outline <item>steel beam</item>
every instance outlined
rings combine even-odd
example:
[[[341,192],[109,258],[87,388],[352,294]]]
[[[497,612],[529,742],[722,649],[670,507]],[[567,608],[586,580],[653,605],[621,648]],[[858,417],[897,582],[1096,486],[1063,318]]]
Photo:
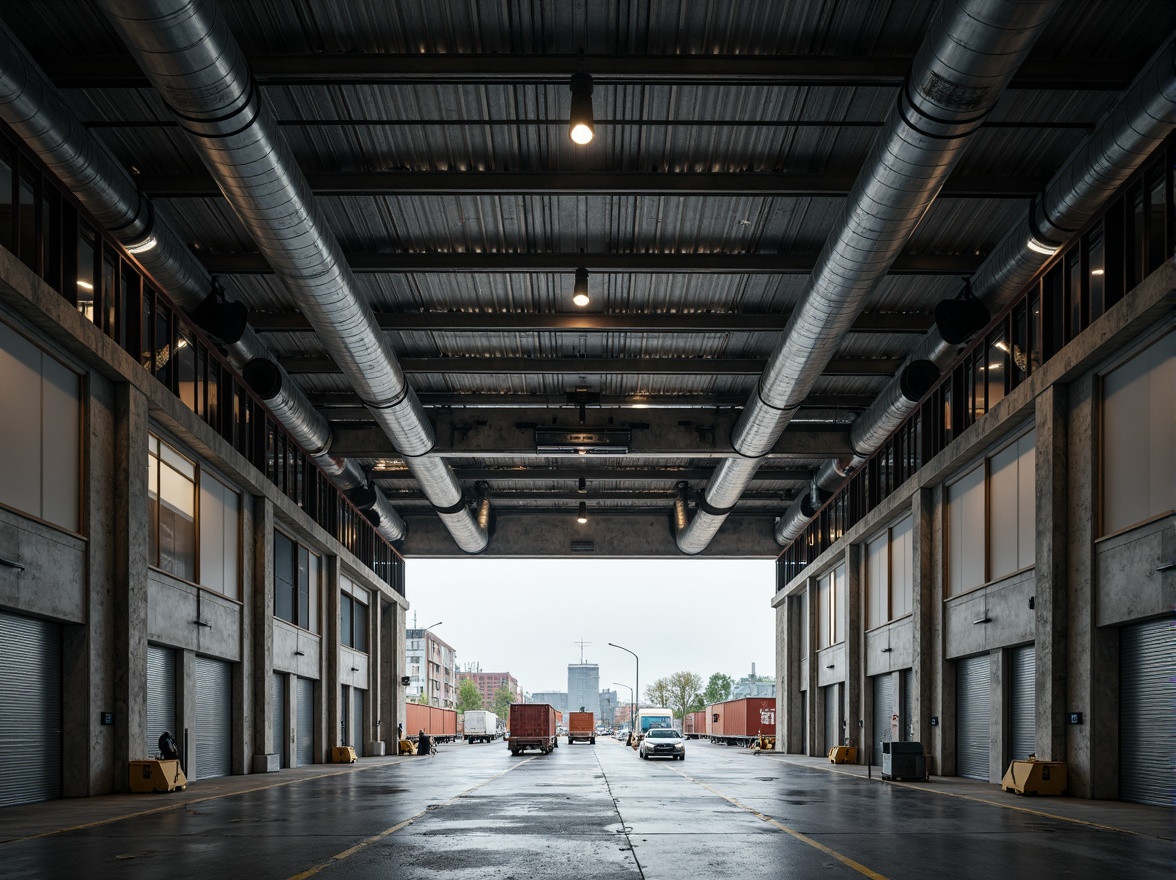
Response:
[[[437,312],[379,313],[374,316],[381,329],[388,331],[475,332],[480,333],[542,331],[676,333],[757,332],[784,330],[789,314],[716,313],[630,314],[557,313]],[[934,318],[930,312],[908,312],[904,313],[862,313],[854,322],[849,331],[863,333],[923,333],[931,327]],[[300,312],[251,312],[248,323],[258,332],[314,332],[310,321]]]
[[[589,71],[597,84],[643,83],[745,86],[753,85],[842,86],[899,86],[910,70],[911,57],[701,55],[590,55],[315,53],[249,56],[249,64],[257,82],[263,85],[323,85],[416,83],[446,84],[465,83],[555,83],[565,86],[573,72]],[[1083,60],[1026,60],[1008,88],[1071,91],[1098,90],[1117,91],[1125,87],[1139,70],[1137,61]],[[146,88],[147,80],[129,56],[73,55],[42,58],[38,63],[59,88]]]
[[[585,268],[591,273],[700,274],[773,274],[808,275],[816,262],[816,255],[721,253],[666,254],[660,253],[574,254],[525,252],[521,253],[403,253],[387,254],[351,253],[344,255],[354,273],[518,273],[547,272],[572,274],[577,268]],[[985,258],[981,254],[907,254],[898,257],[890,270],[891,275],[964,275],[973,273]],[[206,254],[201,258],[210,273],[218,275],[273,274],[272,269],[259,253],[245,254]]]
[[[316,196],[504,195],[585,195],[608,196],[657,195],[693,196],[846,197],[854,181],[855,175],[805,175],[768,173],[606,172],[439,172],[385,171],[306,173],[306,179]],[[1028,199],[1040,192],[1045,180],[1035,177],[950,177],[940,192],[940,198],[988,199]],[[219,198],[222,194],[209,174],[142,175],[136,179],[142,191],[157,199]]]
[[[551,375],[744,376],[761,375],[765,365],[764,359],[706,358],[581,358],[515,357],[439,357],[423,358],[401,357],[400,362],[405,374],[496,375]],[[823,371],[826,376],[892,376],[902,363],[902,358],[844,358],[831,360]],[[342,374],[337,365],[328,356],[289,356],[280,358],[280,362],[289,374]]]
[[[535,432],[536,426],[577,428],[608,427],[630,427],[631,435],[628,453],[600,456],[598,460],[621,463],[630,458],[717,459],[735,456],[729,437],[739,413],[732,411],[713,412],[693,419],[678,419],[676,413],[650,410],[633,419],[607,425],[601,420],[586,419],[583,424],[570,413],[554,421],[546,410],[535,414],[537,418],[526,418],[529,413],[498,412],[474,420],[458,410],[433,412],[437,442],[432,453],[451,458],[540,460],[547,462],[564,456],[536,451]],[[848,430],[788,429],[767,459],[811,461],[850,455]],[[397,460],[401,457],[390,441],[377,427],[332,423],[331,454],[364,459]],[[580,466],[592,456],[567,455]]]
[[[479,411],[517,410],[521,409],[578,410],[581,404],[567,395],[470,393],[418,391],[421,402],[429,410],[453,409],[463,411],[469,418],[476,418]],[[605,419],[614,417],[610,410],[645,410],[656,409],[704,410],[740,409],[746,404],[747,395],[666,395],[600,395],[596,401],[584,403],[586,411]],[[855,412],[866,409],[874,400],[874,395],[854,394],[811,394],[803,401],[801,411],[794,420],[803,419],[806,409],[836,409]],[[306,395],[313,405],[323,409],[326,416],[333,419],[341,412],[362,409],[360,398],[353,391],[331,391],[327,392],[310,392]],[[355,416],[347,415],[342,418],[354,420]]]
[[[573,481],[583,478],[591,485],[596,480],[616,483],[687,482],[705,481],[713,475],[713,468],[645,468],[590,466],[579,460],[567,462],[566,468],[554,468],[546,464],[526,467],[478,468],[455,467],[454,471],[460,480],[469,483],[484,481],[534,482]],[[765,467],[758,470],[752,484],[763,482],[807,482],[811,480],[813,470],[805,468],[775,468]],[[411,481],[412,477],[407,470],[378,470],[371,470],[371,477],[380,483],[395,481]]]

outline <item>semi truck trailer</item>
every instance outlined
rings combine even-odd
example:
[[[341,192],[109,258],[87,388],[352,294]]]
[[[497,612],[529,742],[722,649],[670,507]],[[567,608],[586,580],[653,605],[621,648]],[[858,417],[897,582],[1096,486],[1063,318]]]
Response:
[[[483,743],[491,742],[500,736],[498,716],[493,712],[485,710],[473,710],[464,712],[464,739],[470,744],[478,742]]]
[[[556,711],[550,704],[517,704],[511,704],[509,711],[509,732],[508,747],[512,755],[518,755],[528,748],[534,748],[547,755],[558,746]]]
[[[578,741],[595,744],[595,724],[593,712],[570,712],[569,717],[567,740],[569,745]]]

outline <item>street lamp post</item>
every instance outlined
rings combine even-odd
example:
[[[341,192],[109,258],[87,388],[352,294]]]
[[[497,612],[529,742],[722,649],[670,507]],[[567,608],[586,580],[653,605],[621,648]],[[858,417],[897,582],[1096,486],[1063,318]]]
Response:
[[[425,664],[425,692],[428,702],[427,704],[431,706],[433,702],[432,697],[429,693],[429,677],[428,672],[430,659],[429,654],[428,631],[435,627],[442,625],[444,621],[438,621],[423,628],[422,633],[424,634]]]
[[[613,685],[623,687],[630,690],[631,699],[630,700],[630,728],[631,730],[632,720],[631,716],[633,709],[633,696],[634,694],[633,687],[626,684],[614,681]]]
[[[614,643],[607,643],[612,647],[617,648],[631,654],[635,659],[635,686],[633,690],[631,701],[630,728],[632,731],[636,711],[635,704],[639,695],[639,659],[637,654],[629,649]]]

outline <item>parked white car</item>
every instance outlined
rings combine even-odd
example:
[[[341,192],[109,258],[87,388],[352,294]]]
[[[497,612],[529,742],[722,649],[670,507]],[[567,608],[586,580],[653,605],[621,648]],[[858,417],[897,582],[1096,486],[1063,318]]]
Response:
[[[641,742],[638,750],[642,759],[647,759],[651,757],[668,757],[684,761],[685,755],[685,739],[679,731],[668,728],[655,728],[647,731]]]

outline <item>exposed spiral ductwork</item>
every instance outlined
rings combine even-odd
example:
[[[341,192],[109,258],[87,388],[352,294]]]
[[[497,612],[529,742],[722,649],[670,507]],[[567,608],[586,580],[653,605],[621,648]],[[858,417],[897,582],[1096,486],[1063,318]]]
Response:
[[[703,551],[714,536],[830,359],[879,280],[883,277],[934,200],[966,146],[1030,50],[1057,7],[1057,0],[1022,2],[1015,0],[948,0],[940,6],[894,107],[847,199],[841,223],[830,236],[818,258],[803,299],[791,315],[782,338],[732,433],[732,445],[740,457],[727,459],[715,470],[691,522],[677,533],[677,548],[690,555]]]
[[[1155,54],[1085,142],[1050,181],[1019,223],[998,245],[972,278],[972,292],[990,313],[999,313],[1050,259],[1050,255],[1026,247],[1031,238],[1047,250],[1061,247],[1078,232],[1176,127],[1176,37],[1172,38]],[[817,478],[822,489],[832,491],[877,448],[912,411],[928,388],[911,397],[902,390],[909,370],[917,363],[930,362],[942,370],[951,365],[963,341],[935,328],[909,358],[896,379],[890,383],[870,408],[857,419],[850,435],[854,458],[827,460]],[[812,514],[805,514],[795,501],[778,523],[774,534],[778,543],[786,544],[799,537]]]
[[[250,363],[269,364],[262,387],[254,386],[276,417],[344,491],[364,486],[364,475],[354,463],[329,456],[330,429],[325,420],[279,367],[266,360],[266,348],[246,324],[244,306],[224,300],[223,293],[167,220],[155,210],[134,179],[86,129],[4,23],[0,21],[0,115],[104,227],[120,241],[167,292],[170,298],[225,346],[228,359],[240,370]],[[406,536],[406,525],[379,490],[352,500],[366,513],[386,540],[399,541]],[[253,372],[255,378],[261,379],[260,367]]]
[[[353,274],[268,106],[261,99],[243,54],[214,4],[189,0],[101,0],[100,5],[157,91],[168,104],[237,215],[316,330],[327,351],[350,380],[364,404],[393,443],[461,550],[474,553],[484,550],[489,538],[465,503],[461,486],[446,461],[429,454],[435,443],[432,427],[367,304],[356,294]]]

